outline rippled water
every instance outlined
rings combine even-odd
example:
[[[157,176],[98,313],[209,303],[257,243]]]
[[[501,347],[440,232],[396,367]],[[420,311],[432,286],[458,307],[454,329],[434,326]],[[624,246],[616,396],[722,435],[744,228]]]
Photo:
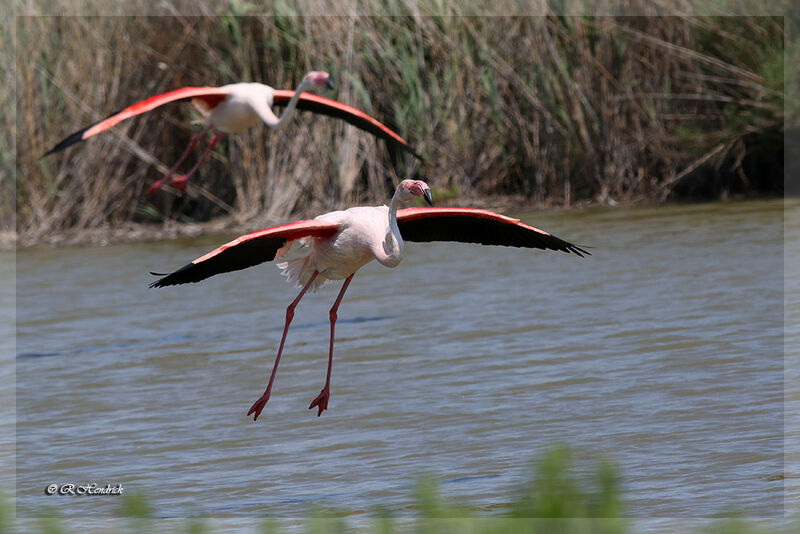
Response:
[[[116,499],[51,497],[43,492],[49,483],[122,484],[126,491],[146,492],[161,516],[301,516],[319,504],[357,513],[382,507],[408,514],[418,473],[436,473],[446,492],[490,511],[527,478],[530,461],[557,442],[575,447],[579,471],[590,473],[596,460],[610,456],[620,467],[630,515],[703,518],[735,509],[757,517],[783,515],[785,473],[784,466],[783,202],[762,201],[523,214],[522,220],[593,249],[589,259],[561,253],[448,243],[408,243],[406,258],[396,270],[370,264],[355,277],[340,309],[329,410],[320,417],[306,408],[325,383],[329,311],[340,282],[309,295],[299,304],[270,402],[257,423],[244,415],[264,388],[281,333],[285,308],[296,294],[271,264],[212,278],[201,284],[153,290],[148,270],[172,270],[215,247],[229,236],[119,246],[23,251],[17,256],[17,505],[20,516],[33,515],[47,505],[67,515],[112,515],[118,508]]]

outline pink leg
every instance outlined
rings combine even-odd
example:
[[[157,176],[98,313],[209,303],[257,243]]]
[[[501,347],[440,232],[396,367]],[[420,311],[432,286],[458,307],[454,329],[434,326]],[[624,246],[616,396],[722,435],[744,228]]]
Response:
[[[212,138],[208,146],[195,164],[187,174],[179,176],[168,182],[180,190],[186,190],[186,184],[189,178],[199,167],[201,163],[216,145],[223,136],[227,135],[224,133],[217,133]],[[147,194],[151,195],[158,191],[163,184],[167,182],[179,165],[185,158],[189,151],[197,144],[200,135],[205,134],[212,126],[211,126],[196,136],[192,138],[192,141],[182,157],[165,176],[165,177],[155,183],[148,189]]]
[[[247,414],[248,416],[254,413],[254,421],[257,419],[269,399],[271,390],[273,384],[280,359],[286,339],[289,326],[293,318],[295,308],[303,296],[307,291],[319,273],[315,270],[314,273],[293,302],[287,307],[285,323],[279,348],[270,378],[266,389],[264,393],[251,407]]]
[[[321,392],[311,404],[308,409],[318,408],[318,418],[327,407],[330,394],[330,383],[334,342],[335,323],[337,319],[337,310],[350,283],[355,273],[352,273],[345,281],[335,302],[330,311],[330,320],[331,326],[330,335],[329,358],[325,385]]]
[[[188,146],[177,162],[172,166],[164,177],[156,182],[148,189],[147,194],[150,195],[154,193],[172,176],[183,161],[187,158],[189,154],[196,146],[199,141],[206,133],[214,128],[214,125],[209,125],[199,133],[192,137]]]
[[[175,178],[170,181],[170,185],[182,190],[186,190],[188,180],[191,175],[199,168],[200,164],[216,145],[226,134],[224,133],[218,133],[213,136],[207,148],[190,171],[186,174]]]

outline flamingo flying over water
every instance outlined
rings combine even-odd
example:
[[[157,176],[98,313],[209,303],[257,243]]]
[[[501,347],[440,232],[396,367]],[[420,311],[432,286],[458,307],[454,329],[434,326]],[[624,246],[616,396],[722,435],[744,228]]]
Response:
[[[327,87],[333,88],[333,81],[327,72],[312,71],[305,76],[295,91],[274,89],[261,83],[238,83],[217,87],[186,87],[154,96],[136,103],[97,122],[71,134],[57,144],[42,157],[55,153],[107,130],[122,121],[174,101],[191,98],[192,103],[205,117],[206,127],[193,137],[183,154],[163,178],[154,183],[148,190],[148,195],[155,193],[165,182],[179,189],[185,189],[189,178],[222,137],[229,133],[240,132],[262,121],[275,130],[284,127],[296,109],[304,110],[339,118],[420,158],[419,154],[404,139],[380,122],[355,108],[336,101],[305,92]],[[207,132],[215,132],[207,147],[196,163],[187,174],[169,180],[200,140]],[[270,106],[283,106],[287,107],[279,119]]]
[[[311,249],[307,255],[277,264],[289,281],[302,288],[299,294],[287,307],[284,328],[274,365],[265,391],[246,413],[257,419],[268,401],[295,308],[306,292],[317,288],[329,280],[345,280],[330,312],[330,335],[329,356],[325,386],[308,408],[318,407],[318,417],[328,406],[337,310],[356,271],[374,259],[391,269],[400,263],[404,254],[404,241],[451,241],[555,250],[576,254],[581,257],[588,252],[551,234],[489,210],[462,208],[409,208],[398,210],[399,203],[419,196],[432,206],[431,190],[425,182],[418,180],[404,180],[398,186],[389,206],[352,208],[321,215],[312,220],[302,220],[244,235],[227,243],[152,283],[149,287],[160,287],[197,282],[221,273],[243,269],[285,256],[293,243],[300,241]]]

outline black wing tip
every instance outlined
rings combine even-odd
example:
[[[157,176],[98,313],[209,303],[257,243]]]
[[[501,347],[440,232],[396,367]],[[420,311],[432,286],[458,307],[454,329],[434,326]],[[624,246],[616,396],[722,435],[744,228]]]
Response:
[[[580,246],[569,243],[567,243],[565,251],[569,253],[573,253],[581,257],[590,256],[593,255],[584,248],[591,248],[587,246]]]
[[[162,283],[164,282],[164,278],[162,278],[152,283],[147,287],[152,288],[154,288],[163,287],[168,284]],[[164,273],[152,272],[152,271],[148,274],[155,276],[159,276],[164,277],[168,276],[168,273]]]
[[[165,278],[162,278],[148,285],[149,288],[156,288],[165,287],[172,284],[165,282]],[[150,274],[154,274],[156,273],[152,273]]]
[[[555,239],[555,241],[545,245],[541,248],[560,251],[574,254],[582,258],[586,256],[591,256],[592,254],[585,248],[593,248],[585,245],[576,245],[566,241],[552,234],[548,234],[550,237]]]
[[[83,134],[94,125],[90,125],[82,129],[71,134],[61,141],[47,152],[40,157],[40,159],[44,158],[49,155],[53,153],[58,152],[67,148],[83,140]]]
[[[148,285],[149,288],[158,288],[176,285],[185,284],[183,283],[193,282],[193,280],[186,280],[182,281],[180,280],[176,280],[169,275],[154,282]]]
[[[425,163],[425,159],[410,145],[408,144],[404,144],[406,145],[401,145],[404,149],[412,155],[422,163]]]
[[[86,131],[92,128],[98,124],[122,112],[124,108],[112,113],[106,118],[91,124],[69,135],[46,153],[39,158],[41,159],[51,154],[65,149],[72,145],[84,140],[83,135]]]
[[[424,164],[425,160],[415,148],[402,138],[397,138],[382,131],[378,130],[372,131],[365,129],[363,130],[372,134],[377,138],[382,139],[391,150],[400,150],[411,155],[419,161]]]
[[[194,282],[196,282],[202,279],[190,276],[185,272],[196,264],[190,263],[180,269],[168,274],[155,272],[150,272],[151,275],[157,276],[161,276],[163,277],[148,285],[150,288],[157,288]]]
[[[401,138],[399,139],[387,134],[383,132],[375,133],[376,137],[382,138],[388,145],[394,145],[414,157],[422,163],[425,163],[425,159],[421,155],[410,143]]]

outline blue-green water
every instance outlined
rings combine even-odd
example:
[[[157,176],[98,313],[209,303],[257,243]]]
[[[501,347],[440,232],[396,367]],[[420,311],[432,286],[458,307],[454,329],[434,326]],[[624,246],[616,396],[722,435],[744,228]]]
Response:
[[[119,504],[114,497],[64,497],[44,495],[49,483],[121,484],[126,490],[146,492],[162,516],[300,516],[321,505],[356,513],[381,507],[408,514],[417,474],[436,473],[446,491],[490,512],[527,478],[530,460],[556,442],[574,446],[579,470],[590,472],[596,459],[613,458],[620,468],[630,514],[643,517],[706,517],[734,510],[757,516],[783,515],[786,490],[797,473],[784,465],[785,444],[797,434],[784,433],[784,313],[783,202],[760,201],[523,214],[521,219],[578,244],[593,246],[589,259],[560,253],[448,243],[408,243],[406,259],[394,270],[371,264],[357,274],[340,309],[329,410],[320,417],[306,408],[325,382],[329,309],[339,289],[339,282],[308,296],[299,304],[270,401],[257,423],[244,414],[264,389],[280,337],[285,308],[297,293],[270,264],[212,278],[200,284],[153,290],[148,270],[169,271],[210,250],[231,236],[117,246],[22,251],[17,254],[16,437],[16,499],[19,516],[30,516],[49,506],[68,516],[112,515]],[[799,314],[793,300],[787,300],[787,314]],[[797,393],[787,392],[786,401],[797,406]]]

